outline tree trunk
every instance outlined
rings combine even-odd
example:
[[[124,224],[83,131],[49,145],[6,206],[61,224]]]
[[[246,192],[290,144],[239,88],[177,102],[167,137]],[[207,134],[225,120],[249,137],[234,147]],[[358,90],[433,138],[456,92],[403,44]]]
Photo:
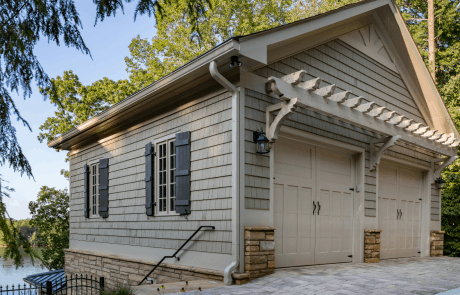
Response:
[[[435,53],[436,48],[435,41],[435,30],[434,9],[434,0],[428,0],[428,36],[429,58],[429,66],[431,75],[435,83],[436,83],[436,79],[435,72],[436,74]]]

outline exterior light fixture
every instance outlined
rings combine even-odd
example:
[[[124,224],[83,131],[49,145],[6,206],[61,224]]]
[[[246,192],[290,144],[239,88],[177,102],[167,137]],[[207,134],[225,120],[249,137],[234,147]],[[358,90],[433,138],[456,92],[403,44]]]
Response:
[[[435,182],[437,188],[443,190],[441,189],[445,189],[446,187],[445,183],[446,184],[445,180],[444,180],[440,177],[436,179]]]
[[[238,56],[232,56],[231,59],[231,63],[229,65],[230,68],[232,68],[236,65],[235,64],[240,67],[242,64],[243,63],[238,60]]]
[[[262,127],[260,131],[258,130],[253,132],[253,140],[257,145],[257,149],[256,153],[261,154],[266,154],[270,152],[270,149],[271,147],[269,139],[265,136],[265,131],[264,133],[263,128]]]

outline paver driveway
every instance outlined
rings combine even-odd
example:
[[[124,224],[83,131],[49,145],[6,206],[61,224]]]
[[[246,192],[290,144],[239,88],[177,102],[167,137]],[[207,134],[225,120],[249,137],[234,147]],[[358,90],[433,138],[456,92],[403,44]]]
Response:
[[[460,287],[460,258],[439,257],[441,258],[416,258],[387,260],[374,264],[339,264],[293,268],[277,270],[274,274],[254,280],[247,284],[240,286],[228,286],[212,289],[204,290],[198,294],[320,294],[324,295],[331,294],[435,294]],[[195,292],[187,292],[187,294],[195,294]]]

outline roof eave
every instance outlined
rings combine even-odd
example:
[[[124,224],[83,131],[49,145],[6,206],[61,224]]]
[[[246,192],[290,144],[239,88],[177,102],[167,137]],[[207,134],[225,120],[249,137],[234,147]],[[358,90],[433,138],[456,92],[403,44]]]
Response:
[[[230,54],[236,54],[239,46],[238,42],[234,39],[229,39],[212,49],[158,80],[139,91],[119,102],[103,112],[79,125],[71,130],[52,140],[47,143],[48,147],[58,150],[62,150],[62,145],[71,139],[115,116],[124,110],[135,104],[147,99],[156,93],[163,91],[168,88],[172,87],[177,83],[189,76],[194,74],[197,70],[207,66],[212,61],[216,61],[219,65],[226,61],[226,57]]]

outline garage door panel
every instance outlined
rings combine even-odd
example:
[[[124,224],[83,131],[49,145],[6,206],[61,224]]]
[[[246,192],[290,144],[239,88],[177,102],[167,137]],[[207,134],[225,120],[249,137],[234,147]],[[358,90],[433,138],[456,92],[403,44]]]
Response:
[[[336,173],[327,171],[320,170],[318,176],[322,184],[327,186],[329,189],[333,190],[338,189],[342,189],[344,185],[345,186],[349,187],[350,184],[352,180],[351,179],[351,175],[345,175],[340,173]]]
[[[398,194],[397,189],[396,183],[388,183],[378,182],[380,183],[379,188],[379,197],[384,198],[393,199],[397,199]]]
[[[353,195],[349,190],[353,183],[352,174],[352,157],[347,154],[323,148],[313,147],[304,148],[296,142],[289,140],[278,140],[275,155],[275,185],[274,189],[275,201],[275,218],[275,226],[282,229],[282,235],[278,229],[276,239],[277,246],[275,253],[276,266],[280,267],[339,262],[351,262],[352,259],[347,256],[351,254],[353,231]],[[280,244],[282,249],[278,250]]]
[[[302,265],[309,265],[314,263],[314,239],[315,235],[314,218],[312,214],[312,207],[315,178],[313,171],[314,161],[312,154],[314,155],[314,150],[301,145],[294,141],[278,141],[275,156],[275,180],[274,195],[275,199],[274,203],[275,207],[275,226],[278,230],[275,236],[275,242],[277,246],[275,250],[275,258],[277,267],[282,267]],[[280,244],[282,244],[281,250],[278,250]]]
[[[412,257],[418,255],[420,240],[420,203],[422,179],[421,171],[414,168],[408,168],[401,165],[383,163],[379,165],[379,182],[378,186],[379,202],[379,227],[383,230],[381,234],[381,259],[403,257]]]
[[[334,150],[324,148],[317,148],[318,160],[318,166],[320,170],[332,172],[344,171],[344,174],[348,174],[351,168],[350,157],[348,154],[341,153]]]
[[[397,181],[397,169],[394,167],[390,166],[386,166],[382,164],[382,165],[379,166],[379,182],[391,184],[396,185]]]

